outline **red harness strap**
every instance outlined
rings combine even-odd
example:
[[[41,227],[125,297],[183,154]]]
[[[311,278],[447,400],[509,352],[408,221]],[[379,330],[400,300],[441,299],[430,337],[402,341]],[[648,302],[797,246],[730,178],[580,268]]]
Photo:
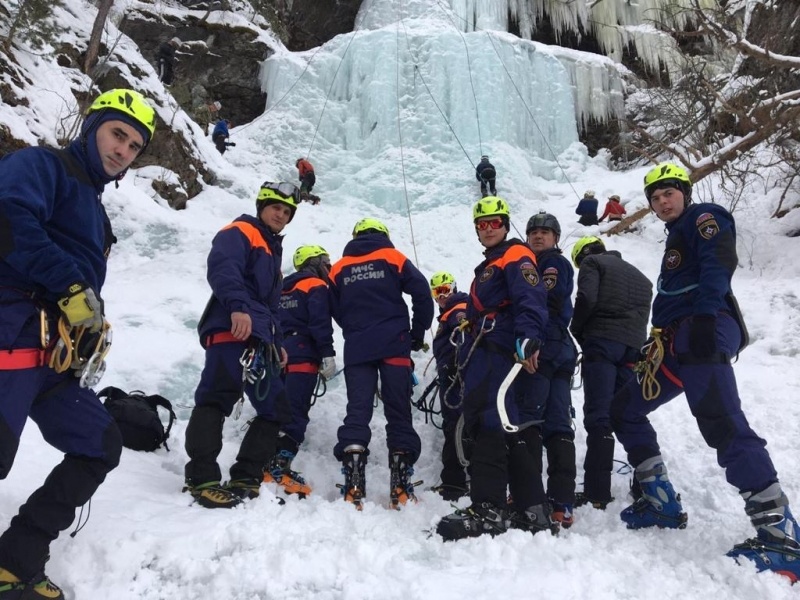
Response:
[[[386,364],[393,366],[410,367],[412,366],[411,359],[406,357],[390,357],[388,358],[384,358],[383,361]]]
[[[319,368],[319,364],[308,362],[306,363],[301,363],[291,364],[286,366],[286,373],[298,373],[317,374]]]
[[[7,370],[19,370],[40,367],[46,365],[46,352],[41,349],[17,349],[4,351],[0,351],[0,371]]]
[[[221,343],[244,343],[244,340],[240,340],[234,337],[232,333],[228,331],[224,331],[213,334],[207,336],[205,340],[205,348],[210,346]]]

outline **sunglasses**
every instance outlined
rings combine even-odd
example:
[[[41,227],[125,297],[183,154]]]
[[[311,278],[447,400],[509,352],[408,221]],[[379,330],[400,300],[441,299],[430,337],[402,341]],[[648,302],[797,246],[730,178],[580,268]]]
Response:
[[[448,284],[437,286],[432,289],[432,295],[436,298],[449,295],[452,293],[452,286]]]
[[[503,220],[498,218],[499,219],[485,220],[476,222],[475,226],[477,230],[481,231],[485,231],[489,229],[496,230],[502,228],[504,224]]]

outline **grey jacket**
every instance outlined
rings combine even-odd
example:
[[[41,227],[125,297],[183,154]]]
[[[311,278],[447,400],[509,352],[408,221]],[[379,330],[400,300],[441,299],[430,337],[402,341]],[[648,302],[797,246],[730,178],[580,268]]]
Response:
[[[652,283],[642,272],[621,258],[621,254],[615,250],[600,254],[590,255],[583,259],[579,270],[578,289],[570,331],[580,344],[588,337],[602,338],[622,343],[638,349],[646,340],[652,295]]]

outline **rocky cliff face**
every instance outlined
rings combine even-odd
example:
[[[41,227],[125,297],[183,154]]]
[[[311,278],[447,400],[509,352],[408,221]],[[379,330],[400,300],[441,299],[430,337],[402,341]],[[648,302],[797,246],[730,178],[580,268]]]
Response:
[[[356,16],[363,0],[273,0],[277,12],[284,22],[288,37],[283,41],[289,49],[295,51],[306,50],[321,45],[337,35],[353,31]]]

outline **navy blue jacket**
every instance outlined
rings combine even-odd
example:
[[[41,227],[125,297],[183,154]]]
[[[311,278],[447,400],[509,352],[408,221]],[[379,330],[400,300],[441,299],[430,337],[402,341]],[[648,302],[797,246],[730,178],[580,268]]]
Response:
[[[356,364],[384,358],[410,356],[411,339],[422,340],[433,319],[434,306],[427,280],[407,258],[397,250],[385,234],[360,234],[345,246],[342,258],[333,265],[330,274],[331,307],[333,316],[342,329],[344,340],[344,360],[346,364]],[[403,297],[404,292],[412,297],[412,316],[409,323],[409,309]]]
[[[216,124],[212,133],[212,139],[214,139],[221,135],[225,139],[229,138],[229,132],[227,124],[224,120],[219,120]]]
[[[468,294],[461,292],[457,292],[448,297],[443,308],[440,308],[439,325],[433,339],[433,352],[437,367],[437,370],[440,374],[445,371],[454,369],[456,348],[450,342],[451,333],[466,319],[466,311],[469,298]]]
[[[475,278],[471,284],[467,318],[475,327],[480,327],[483,315],[493,316],[494,328],[482,338],[509,351],[514,351],[516,338],[529,338],[542,342],[546,339],[545,330],[548,318],[546,292],[536,267],[537,261],[529,247],[518,239],[511,239],[483,252],[486,258],[475,270]]]
[[[668,234],[653,309],[652,322],[655,327],[663,327],[682,319],[695,315],[716,315],[719,311],[728,309],[726,297],[731,291],[731,279],[738,262],[736,250],[736,234],[734,219],[727,210],[716,204],[703,203],[689,205],[676,221],[666,224]]]
[[[75,140],[66,150],[56,151],[40,147],[23,149],[8,155],[0,161],[0,287],[10,287],[40,294],[45,300],[53,302],[63,296],[70,284],[79,281],[87,282],[99,295],[106,276],[106,261],[113,237],[108,218],[100,199],[105,182],[96,181],[88,175],[90,168],[80,142]]]
[[[322,358],[334,356],[333,341],[333,332],[327,283],[312,273],[301,271],[285,277],[279,305],[279,316],[284,340],[283,345],[287,352],[290,364],[309,362],[320,363]]]
[[[496,171],[493,165],[487,160],[481,160],[476,167],[476,179],[480,182],[483,178],[482,174],[484,170],[489,169],[491,170],[487,173],[486,179],[492,179],[496,177]]]
[[[578,205],[575,211],[575,213],[582,216],[585,215],[594,215],[596,218],[599,204],[597,198],[584,198],[580,200]]]
[[[562,339],[572,317],[573,311],[572,295],[574,287],[574,271],[569,261],[562,254],[557,248],[552,248],[536,254],[539,272],[547,291],[547,305],[549,318],[547,329],[549,339]]]
[[[231,312],[246,312],[252,318],[252,336],[266,342],[280,346],[282,342],[281,328],[278,316],[278,306],[281,293],[282,275],[280,270],[282,255],[282,236],[272,233],[258,217],[244,214],[236,219],[217,233],[212,242],[212,247],[207,260],[207,278],[213,294],[198,325],[201,342],[205,347],[207,335],[232,329]]]

